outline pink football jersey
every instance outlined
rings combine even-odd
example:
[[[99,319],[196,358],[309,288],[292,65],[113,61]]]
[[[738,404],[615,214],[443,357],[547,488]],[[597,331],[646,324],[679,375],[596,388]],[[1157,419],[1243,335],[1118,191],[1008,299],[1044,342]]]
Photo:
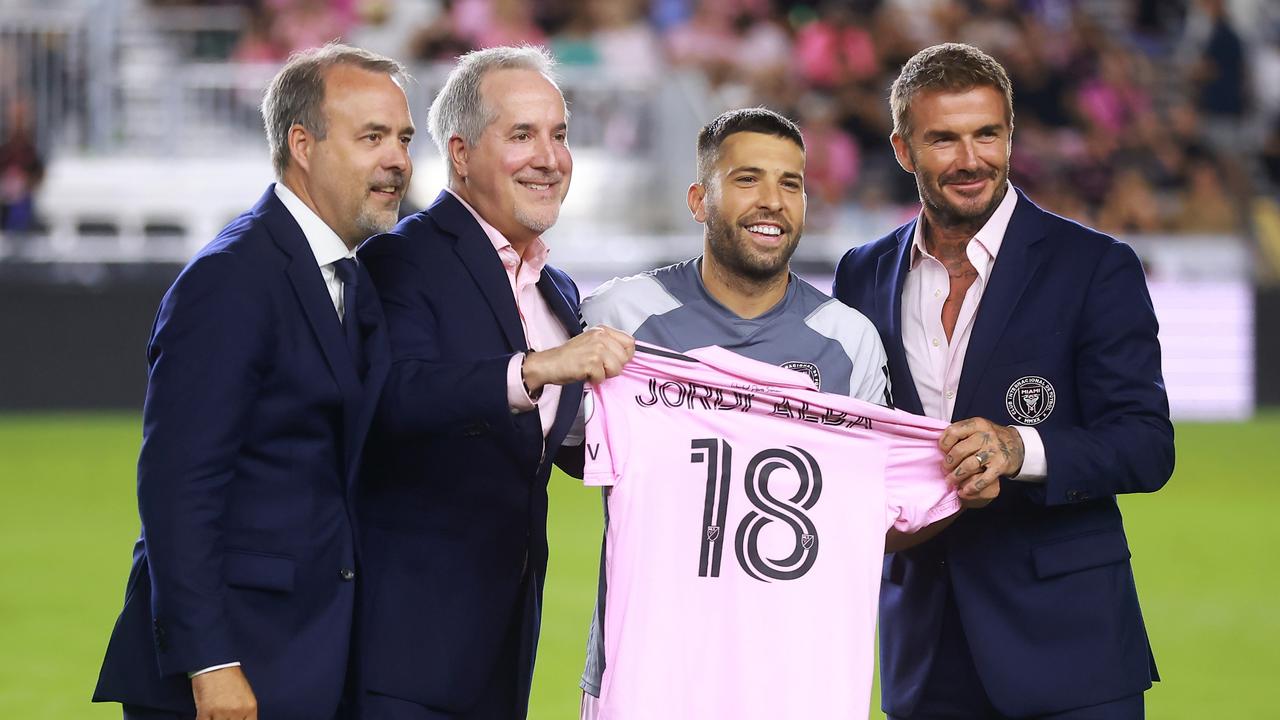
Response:
[[[910,533],[956,512],[960,502],[943,474],[937,440],[946,424],[842,396],[816,392],[807,376],[712,347],[681,355],[638,352],[622,374],[591,388],[587,407],[585,484],[610,487],[605,566],[608,610],[604,627],[605,665],[599,708],[600,719],[709,718],[867,718],[876,614],[886,531],[892,526]]]

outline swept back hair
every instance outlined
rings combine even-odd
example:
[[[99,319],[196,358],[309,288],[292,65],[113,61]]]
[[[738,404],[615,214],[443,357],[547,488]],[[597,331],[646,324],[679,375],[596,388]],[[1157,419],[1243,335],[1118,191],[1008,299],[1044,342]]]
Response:
[[[485,129],[496,117],[496,112],[485,104],[481,91],[482,80],[491,71],[506,69],[525,69],[540,73],[559,91],[559,86],[554,75],[555,59],[545,47],[524,45],[519,47],[501,46],[470,52],[461,56],[432,103],[428,115],[429,132],[441,155],[448,165],[449,157],[449,142],[454,137],[460,137],[469,146],[474,146]]]
[[[946,43],[924,48],[906,62],[892,85],[890,103],[893,119],[893,133],[904,138],[909,137],[912,130],[910,122],[910,104],[920,93],[934,91],[961,92],[980,87],[990,87],[998,91],[1004,99],[1006,120],[1011,130],[1013,126],[1013,94],[1010,80],[1003,66],[991,56],[976,47],[960,43]]]
[[[296,123],[321,140],[326,137],[328,129],[323,109],[326,75],[334,66],[345,65],[376,73],[388,74],[402,89],[410,78],[403,64],[393,59],[364,49],[333,42],[320,47],[296,52],[270,82],[265,92],[261,105],[261,112],[276,176],[282,178],[290,160],[288,141],[289,131]]]

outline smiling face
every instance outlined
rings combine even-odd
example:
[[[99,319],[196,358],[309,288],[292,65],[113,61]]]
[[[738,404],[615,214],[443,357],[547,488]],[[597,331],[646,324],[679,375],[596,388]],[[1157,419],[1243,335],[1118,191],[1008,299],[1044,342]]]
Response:
[[[408,150],[414,129],[405,94],[389,75],[338,64],[326,73],[323,111],[327,125],[325,139],[319,139],[297,124],[289,132],[293,161],[288,170],[302,174],[299,179],[316,213],[352,248],[370,236],[393,228],[398,219],[399,206],[411,179],[412,165]]]
[[[691,185],[688,203],[696,221],[705,223],[705,262],[714,264],[728,273],[755,282],[767,281],[789,272],[789,261],[797,246],[803,230],[806,205],[804,186],[805,155],[802,149],[790,139],[755,132],[740,132],[728,136],[720,146],[715,165],[705,183]]]
[[[972,228],[975,232],[990,216],[1003,198],[1007,188],[1012,129],[1006,116],[1006,106],[1002,95],[992,87],[982,86],[959,92],[937,91],[922,92],[910,102],[910,137],[893,134],[892,142],[899,165],[915,175],[922,203],[929,222],[943,228]]]
[[[492,118],[474,145],[469,145],[460,137],[449,140],[449,154],[456,178],[452,187],[484,218],[516,246],[531,241],[554,225],[569,187],[572,173],[572,158],[567,143],[567,122],[563,97],[553,84],[537,71],[522,69],[502,69],[487,73],[481,83],[481,97]]]

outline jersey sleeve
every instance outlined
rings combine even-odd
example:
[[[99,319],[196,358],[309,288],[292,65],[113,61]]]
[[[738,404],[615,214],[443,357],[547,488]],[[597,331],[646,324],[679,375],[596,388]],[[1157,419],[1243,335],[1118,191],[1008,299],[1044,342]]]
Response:
[[[940,432],[928,438],[896,438],[890,450],[885,470],[886,526],[909,534],[960,511],[960,503],[955,487],[947,481],[942,464],[942,455],[937,443]]]
[[[624,381],[619,377],[600,383],[589,384],[589,391],[584,397],[583,413],[585,422],[584,461],[583,483],[587,486],[614,486],[621,477],[629,446],[626,414],[617,407],[610,413],[608,400],[615,385]]]

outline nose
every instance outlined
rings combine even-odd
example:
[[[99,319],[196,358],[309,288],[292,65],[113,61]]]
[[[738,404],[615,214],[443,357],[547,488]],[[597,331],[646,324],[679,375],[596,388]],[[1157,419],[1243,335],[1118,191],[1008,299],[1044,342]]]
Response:
[[[538,170],[546,172],[556,172],[559,168],[559,163],[554,146],[555,142],[552,138],[543,136],[534,141],[534,154],[531,160],[531,165]]]
[[[405,143],[397,142],[392,143],[387,143],[390,149],[384,154],[382,160],[384,168],[390,170],[398,170],[402,172],[406,171],[411,164],[411,160],[408,147]]]
[[[782,194],[781,190],[775,183],[767,182],[761,182],[759,185],[759,192],[757,200],[758,207],[775,212],[779,212],[783,207]]]
[[[957,144],[958,149],[955,164],[959,169],[970,170],[975,170],[978,166],[978,154],[972,140],[965,140]]]

